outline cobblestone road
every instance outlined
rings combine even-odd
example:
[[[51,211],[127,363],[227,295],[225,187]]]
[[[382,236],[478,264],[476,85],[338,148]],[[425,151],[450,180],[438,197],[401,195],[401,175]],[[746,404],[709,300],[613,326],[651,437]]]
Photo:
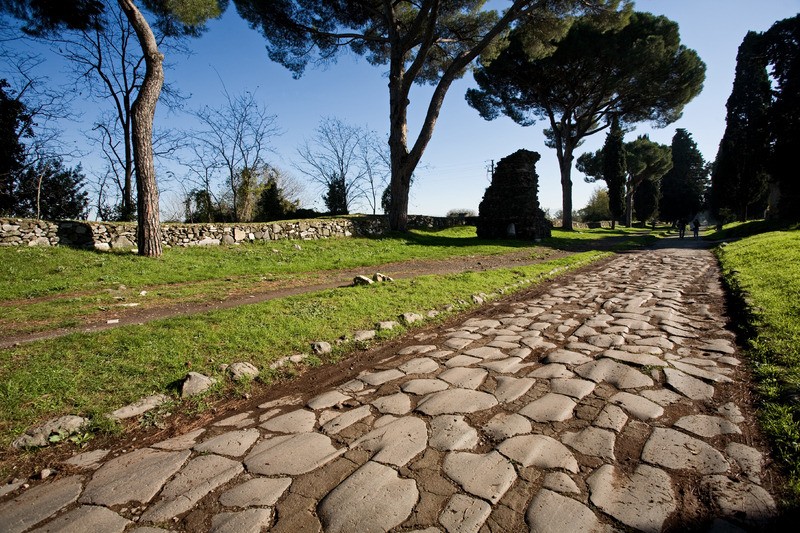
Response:
[[[179,437],[117,456],[100,450],[73,457],[69,463],[82,472],[9,495],[0,506],[0,532],[152,532],[166,529],[197,532],[357,532],[414,531],[426,533],[672,531],[687,530],[735,532],[763,527],[775,513],[774,499],[763,486],[763,452],[753,446],[753,424],[744,421],[750,407],[738,403],[745,385],[733,337],[720,314],[723,297],[714,256],[706,250],[666,248],[618,255],[602,267],[555,281],[544,294],[511,304],[485,305],[485,312],[441,334],[429,334],[362,376],[319,394],[287,397]]]

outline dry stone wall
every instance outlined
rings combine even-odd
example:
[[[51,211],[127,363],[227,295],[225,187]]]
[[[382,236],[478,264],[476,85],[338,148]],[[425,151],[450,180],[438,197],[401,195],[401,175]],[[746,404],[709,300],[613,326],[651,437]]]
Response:
[[[324,238],[381,235],[388,232],[387,217],[371,216],[338,219],[313,219],[290,222],[235,224],[161,224],[163,245],[169,247],[202,246],[285,239],[312,240]],[[137,246],[137,223],[119,223],[80,221],[50,221],[10,218],[0,218],[0,246],[50,246],[63,245],[104,250],[133,248]],[[409,226],[439,229],[472,223],[469,218],[450,218],[409,215]]]

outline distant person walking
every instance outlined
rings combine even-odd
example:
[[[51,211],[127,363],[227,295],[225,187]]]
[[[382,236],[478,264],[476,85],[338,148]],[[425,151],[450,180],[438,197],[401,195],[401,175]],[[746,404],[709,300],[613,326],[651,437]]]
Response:
[[[699,238],[699,233],[700,225],[699,220],[695,219],[692,224],[694,240]]]
[[[680,219],[678,223],[679,234],[679,238],[682,239],[684,238],[686,226],[686,223],[684,219]]]

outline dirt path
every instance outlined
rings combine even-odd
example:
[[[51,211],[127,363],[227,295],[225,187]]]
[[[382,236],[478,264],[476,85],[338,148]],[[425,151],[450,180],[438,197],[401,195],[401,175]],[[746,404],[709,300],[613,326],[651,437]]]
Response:
[[[0,349],[6,349],[15,345],[59,337],[76,332],[96,332],[119,327],[145,323],[150,321],[237,307],[322,290],[352,285],[353,278],[359,275],[371,277],[378,272],[400,279],[425,275],[458,273],[468,271],[476,272],[531,265],[570,255],[576,252],[553,250],[544,258],[531,258],[532,249],[508,254],[455,257],[437,261],[423,261],[415,260],[344,270],[303,273],[297,273],[301,286],[233,295],[221,301],[190,303],[142,308],[115,308],[113,315],[87,321],[79,326],[32,333],[7,335],[0,338]],[[319,283],[303,283],[304,276],[325,280]],[[25,305],[25,300],[12,305]]]

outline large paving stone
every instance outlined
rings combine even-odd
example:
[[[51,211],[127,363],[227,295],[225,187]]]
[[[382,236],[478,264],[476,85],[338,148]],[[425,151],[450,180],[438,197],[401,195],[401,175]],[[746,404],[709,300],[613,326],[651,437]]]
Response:
[[[635,339],[633,342],[634,344],[644,346],[652,346],[660,348],[664,350],[671,350],[674,348],[674,344],[666,338],[656,336],[658,337],[652,337],[639,339]]]
[[[547,364],[535,370],[528,374],[528,377],[535,378],[549,379],[558,378],[569,378],[574,376],[574,373],[568,370],[564,364]]]
[[[443,346],[457,350],[461,350],[472,344],[475,341],[467,338],[450,338],[443,343]]]
[[[665,367],[664,372],[667,384],[674,389],[690,399],[697,400],[709,400],[713,398],[715,391],[714,387],[684,373],[678,370]]]
[[[619,392],[608,399],[610,403],[620,406],[632,415],[641,420],[646,420],[660,417],[664,412],[663,408],[659,405],[641,396],[624,392]]]
[[[701,474],[711,474],[727,472],[730,466],[720,452],[704,442],[672,429],[654,428],[652,434],[644,446],[641,457],[643,461],[672,469],[685,469],[694,470]]]
[[[83,494],[79,500],[81,503],[112,506],[134,501],[145,503],[150,501],[161,489],[168,479],[177,472],[190,455],[189,451],[172,452],[158,451],[147,448],[143,448],[118,457],[108,462],[95,473],[91,481],[87,484]]]
[[[711,351],[730,355],[735,353],[735,349],[730,341],[723,339],[715,339],[713,340],[706,341],[701,345],[700,349],[707,351]]]
[[[651,390],[644,390],[639,392],[640,395],[664,407],[668,406],[681,400],[682,396],[668,389],[653,389]]]
[[[447,476],[461,486],[466,492],[487,500],[494,504],[498,502],[515,481],[517,477],[516,471],[506,458],[495,450],[485,454],[476,454],[465,452],[452,452],[447,454],[443,462],[442,469]]]
[[[509,358],[493,361],[484,362],[480,364],[480,366],[498,373],[507,374],[514,374],[526,368],[533,366],[536,363],[523,363],[523,359],[518,357],[509,357]]]
[[[510,413],[502,412],[497,414],[482,427],[483,430],[488,436],[496,441],[500,441],[516,435],[530,433],[532,429],[531,423],[527,418],[515,413]]]
[[[460,354],[449,359],[444,363],[447,368],[465,367],[480,363],[483,359],[476,357]]]
[[[486,520],[491,513],[491,506],[484,501],[461,494],[454,494],[441,514],[439,518],[439,523],[446,529],[447,533],[478,533]],[[436,532],[441,531],[436,528],[429,528]],[[428,529],[421,533],[428,533]]]
[[[617,471],[614,466],[606,464],[597,469],[587,480],[591,493],[591,502],[603,511],[628,526],[647,533],[660,533],[664,522],[675,510],[677,506],[672,488],[672,483],[668,474],[662,470],[646,465],[639,465],[630,478]]]
[[[344,402],[350,399],[350,397],[338,391],[331,391],[324,393],[317,396],[308,401],[307,405],[310,409],[315,410],[326,409]]]
[[[525,394],[534,384],[536,380],[529,378],[517,378],[506,376],[500,376],[496,377],[497,387],[494,394],[499,403],[505,403],[512,402]]]
[[[259,533],[263,531],[263,527],[268,526],[272,516],[272,509],[248,509],[240,512],[220,513],[212,517],[212,526],[209,533]]]
[[[724,418],[705,415],[689,415],[680,418],[674,425],[674,426],[704,437],[710,438],[718,435],[732,433],[741,434],[739,427]]]
[[[326,533],[383,533],[402,523],[411,513],[417,502],[419,493],[414,480],[399,478],[397,472],[391,468],[369,460],[326,496],[317,508]]]
[[[598,383],[604,381],[613,385],[619,389],[623,389],[644,387],[648,387],[654,385],[652,379],[627,365],[619,363],[610,359],[604,358],[576,367],[575,372],[580,376]]]
[[[441,380],[435,379],[416,379],[403,383],[400,389],[404,392],[417,395],[424,395],[444,390],[449,388],[449,384]]]
[[[430,423],[431,435],[429,441],[429,445],[436,449],[444,451],[461,450],[467,450],[471,449],[477,445],[479,440],[477,430],[469,425],[465,420],[463,415],[440,415],[432,419]]]
[[[658,357],[644,353],[635,353],[619,350],[606,350],[600,356],[610,358],[617,360],[642,366],[666,366],[669,364]]]
[[[486,393],[473,390],[456,388],[432,394],[424,398],[415,409],[429,416],[434,416],[444,414],[459,414],[470,413],[491,408],[498,404],[494,396]]]
[[[373,453],[372,461],[390,464],[400,467],[405,465],[418,454],[425,450],[428,440],[428,431],[425,422],[418,418],[411,416],[406,416],[392,421],[366,434],[350,444],[350,449],[359,447]]]
[[[543,488],[557,492],[578,494],[581,492],[574,480],[568,475],[562,472],[550,472],[545,475],[542,485]]]
[[[170,519],[189,510],[204,496],[232,479],[243,471],[243,467],[240,462],[213,455],[195,457],[166,486],[161,493],[162,499],[146,511],[141,519],[146,522],[162,522]]]
[[[703,478],[702,485],[710,491],[713,499],[725,517],[731,518],[742,521],[751,526],[762,527],[775,517],[777,511],[777,507],[773,499],[768,492],[758,485],[744,481],[735,481],[721,475],[714,475]]]
[[[403,415],[411,411],[411,401],[409,396],[401,392],[391,395],[384,396],[375,400],[371,404],[383,414]]]
[[[466,351],[465,354],[466,355],[479,358],[484,360],[493,359],[503,359],[507,357],[505,353],[501,350],[497,348],[487,347],[483,347],[477,348]]]
[[[670,364],[679,370],[685,373],[708,381],[717,382],[726,382],[724,383],[732,382],[732,379],[728,378],[728,377],[718,373],[709,371],[699,368],[695,365],[683,363],[679,361],[671,361]]]
[[[594,382],[580,379],[563,379],[557,378],[550,381],[551,388],[551,392],[571,397],[579,400],[591,393],[594,389],[596,385]]]
[[[592,359],[580,353],[562,349],[557,349],[548,353],[546,357],[542,359],[542,363],[549,364],[555,364],[578,365],[586,363],[592,360]]]
[[[336,434],[348,427],[371,415],[370,406],[366,405],[345,412],[328,421],[320,428],[323,433],[328,434]]]
[[[392,369],[365,375],[359,377],[360,380],[372,386],[378,386],[402,377],[406,374],[396,369]]]
[[[487,370],[475,368],[457,367],[446,370],[437,376],[438,378],[449,383],[455,387],[466,389],[477,389],[483,382],[488,374]]]
[[[593,422],[594,425],[601,428],[611,429],[616,432],[620,432],[629,418],[620,407],[612,404],[607,404],[598,415]]]
[[[761,466],[764,460],[762,453],[755,449],[740,443],[731,442],[726,447],[725,452],[729,457],[734,459],[741,469],[750,480],[756,483],[760,483],[761,470]]]
[[[245,459],[244,463],[248,471],[264,475],[297,475],[306,473],[328,462],[345,452],[345,448],[338,450],[333,446],[329,438],[318,433],[300,433],[294,435],[278,436],[263,441],[255,446]]]
[[[162,404],[168,400],[168,396],[161,394],[157,394],[146,397],[126,406],[120,408],[106,415],[113,420],[120,420],[134,417],[144,413]]]
[[[30,489],[14,499],[0,506],[0,521],[3,533],[19,533],[50,516],[62,508],[77,500],[82,488],[80,476],[73,476],[50,483],[41,485]]]
[[[562,435],[561,442],[585,455],[600,457],[611,461],[615,460],[614,452],[615,434],[610,431],[590,426],[578,432],[567,432]]]
[[[225,433],[207,440],[202,443],[195,446],[194,449],[199,452],[215,453],[232,457],[241,457],[256,441],[260,436],[259,430],[253,428]]]
[[[426,374],[437,371],[439,368],[439,364],[435,361],[427,357],[411,359],[397,368],[406,374]]]
[[[31,531],[30,533],[83,533],[87,532],[96,533],[122,533],[131,522],[114,512],[104,507],[96,506],[81,506],[51,521],[44,526]]]
[[[599,533],[600,529],[600,524],[595,515],[588,507],[577,501],[546,489],[541,489],[532,500],[526,512],[526,521],[530,528],[531,533]]]
[[[314,412],[303,409],[299,409],[268,420],[259,426],[269,431],[288,434],[312,432],[316,421],[316,416]]]
[[[230,507],[271,506],[275,504],[292,483],[292,478],[284,477],[286,478],[255,478],[240,484],[226,491],[219,498],[220,504]]]
[[[570,398],[563,395],[553,393],[549,393],[544,396],[530,403],[526,406],[519,410],[519,414],[523,415],[537,422],[564,421],[572,418],[576,403]]]
[[[510,438],[498,445],[497,450],[510,459],[514,460],[527,467],[534,466],[547,469],[552,468],[562,468],[574,473],[578,473],[578,465],[576,459],[566,446],[552,438],[544,435],[522,435]]]

